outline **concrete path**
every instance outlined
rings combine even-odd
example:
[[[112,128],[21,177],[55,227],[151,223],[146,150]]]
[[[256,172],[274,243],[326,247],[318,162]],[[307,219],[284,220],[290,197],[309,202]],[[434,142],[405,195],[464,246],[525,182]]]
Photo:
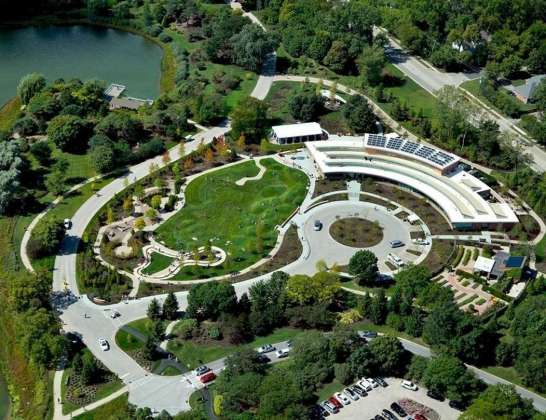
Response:
[[[243,186],[249,181],[256,181],[262,179],[262,178],[266,171],[266,167],[265,167],[261,164],[261,160],[265,158],[268,158],[270,156],[266,156],[264,157],[258,158],[254,160],[254,161],[256,165],[259,169],[259,171],[257,175],[250,177],[244,177],[236,181],[235,184],[239,186]]]

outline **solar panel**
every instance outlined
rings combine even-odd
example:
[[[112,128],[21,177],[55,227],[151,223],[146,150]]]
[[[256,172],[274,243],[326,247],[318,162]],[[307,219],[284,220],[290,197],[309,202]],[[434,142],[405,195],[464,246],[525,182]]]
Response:
[[[419,146],[419,144],[414,142],[406,141],[404,145],[401,148],[401,150],[408,153],[413,154],[415,151]]]
[[[387,139],[383,136],[374,134],[370,134],[368,137],[368,145],[378,147],[385,147],[386,141]]]
[[[402,145],[403,141],[401,138],[392,138],[390,139],[389,139],[387,144],[386,147],[390,149],[399,150]]]
[[[417,155],[424,158],[428,158],[431,154],[435,152],[435,150],[427,146],[422,146],[422,147],[418,149],[415,153]]]

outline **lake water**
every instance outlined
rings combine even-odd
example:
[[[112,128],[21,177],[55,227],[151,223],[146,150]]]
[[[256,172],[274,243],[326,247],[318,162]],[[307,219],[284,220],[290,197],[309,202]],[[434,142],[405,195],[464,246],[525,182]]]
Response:
[[[50,81],[60,78],[78,78],[83,80],[97,78],[110,83],[118,83],[127,86],[127,94],[143,98],[156,98],[159,93],[160,71],[162,51],[158,45],[140,36],[122,31],[99,27],[79,26],[50,26],[0,29],[0,106],[16,94],[16,88],[21,77],[28,73],[35,72],[41,73]]]

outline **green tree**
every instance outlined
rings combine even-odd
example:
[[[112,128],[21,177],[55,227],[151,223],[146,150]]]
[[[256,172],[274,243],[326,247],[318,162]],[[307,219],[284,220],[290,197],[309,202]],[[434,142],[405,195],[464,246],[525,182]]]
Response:
[[[266,129],[268,125],[267,114],[267,105],[262,101],[251,97],[247,97],[239,102],[231,114],[232,121],[231,126],[233,138],[238,138],[242,135],[244,135],[247,142],[258,143],[266,134]]]
[[[0,214],[5,214],[15,203],[20,192],[20,177],[25,166],[25,163],[21,155],[20,144],[18,141],[0,141]]]
[[[179,308],[178,302],[173,292],[169,292],[163,304],[162,313],[163,318],[168,320],[172,320],[176,319]]]
[[[359,250],[350,259],[348,268],[350,274],[356,277],[359,284],[365,284],[367,285],[372,283],[376,280],[378,272],[377,261],[377,257],[371,251],[365,250]]]
[[[369,347],[370,351],[374,354],[375,361],[378,368],[384,375],[395,376],[401,376],[404,370],[406,364],[407,358],[406,352],[397,338],[389,336],[380,336],[370,342]]]
[[[353,382],[354,378],[353,373],[349,364],[345,363],[339,363],[334,365],[334,370],[335,376],[338,381],[344,385],[349,385]]]
[[[236,312],[237,299],[232,283],[213,281],[205,283],[193,285],[189,292],[187,312],[188,316],[201,320],[206,319],[215,319],[221,314],[227,314]]]
[[[377,366],[375,355],[372,352],[368,346],[359,346],[356,350],[352,352],[348,359],[348,363],[354,376],[358,378],[370,376],[376,372]]]
[[[153,321],[158,321],[161,317],[161,306],[156,298],[153,298],[150,302],[147,309],[147,317]]]
[[[498,384],[490,386],[476,399],[460,417],[461,420],[474,420],[478,419],[483,420],[511,419],[528,420],[535,418],[533,408],[530,400],[524,400],[516,391],[513,385]]]
[[[41,165],[46,166],[51,162],[51,157],[52,151],[50,147],[46,142],[41,141],[33,144],[30,149],[31,154],[34,156]]]
[[[64,227],[61,221],[55,218],[49,217],[45,217],[36,227],[33,231],[33,233],[31,241],[36,241],[38,246],[39,252],[33,256],[36,257],[53,254],[57,251],[65,233]]]
[[[287,302],[286,295],[286,284],[288,279],[288,275],[282,272],[274,272],[270,280],[264,281],[260,281],[252,285],[249,290],[250,303],[251,309],[249,317],[251,327],[254,334],[261,335],[267,334],[284,322],[284,315]]]
[[[323,63],[333,71],[337,73],[343,74],[347,72],[350,62],[350,58],[349,53],[346,46],[344,42],[340,40],[335,40],[332,44],[327,54],[324,58]]]
[[[90,159],[95,170],[99,173],[105,173],[109,172],[114,169],[115,163],[115,159],[114,152],[111,147],[104,145],[100,145],[92,148],[90,155]]]
[[[59,149],[65,152],[81,153],[86,151],[89,133],[88,124],[79,117],[71,115],[59,115],[50,122],[47,129],[47,134],[49,139],[52,140]]]
[[[381,83],[382,79],[382,72],[386,62],[383,48],[379,46],[375,45],[373,46],[364,48],[358,60],[358,66],[360,74],[363,76],[365,83],[371,86],[375,86]]]
[[[101,371],[96,360],[93,355],[89,352],[85,352],[82,357],[82,364],[81,375],[84,383],[89,385],[100,381],[100,375]]]
[[[429,359],[421,356],[416,355],[412,355],[411,361],[408,370],[408,377],[415,382],[420,383],[424,376],[428,365]]]
[[[297,418],[305,411],[305,407],[301,403],[306,400],[306,395],[303,394],[299,387],[295,377],[289,369],[272,369],[264,378],[258,391],[260,398],[260,402],[257,413],[259,418],[267,419],[278,418],[284,418],[288,419]]]
[[[144,358],[148,360],[155,360],[157,352],[156,348],[157,344],[153,337],[151,335],[146,338],[146,339],[142,352]]]
[[[253,24],[248,24],[243,27],[241,31],[233,36],[230,40],[233,49],[232,58],[234,63],[250,71],[259,71],[264,63],[268,54],[274,51],[276,47],[276,42],[272,36],[257,25]]]
[[[318,272],[312,278],[304,275],[295,275],[290,277],[287,283],[286,290],[287,295],[290,300],[301,305],[305,304],[328,303],[332,301],[340,286],[339,278],[337,274],[328,272]]]
[[[377,119],[366,99],[359,95],[352,95],[342,109],[343,115],[352,131],[356,134],[369,133],[375,133],[377,130],[376,124]]]
[[[320,115],[323,110],[324,100],[322,96],[309,89],[304,89],[291,95],[288,100],[288,108],[293,118],[302,121],[307,122],[316,120]]]
[[[452,356],[442,354],[431,359],[427,365],[422,378],[423,383],[428,389],[446,397],[451,400],[462,401],[468,401],[476,393],[478,382],[459,359]]]
[[[22,104],[28,104],[33,97],[38,93],[44,89],[46,85],[46,81],[44,76],[40,74],[36,73],[31,73],[24,76],[20,81],[17,88],[17,93],[21,99]]]
[[[151,199],[151,207],[156,210],[158,210],[161,205],[161,196],[159,195],[154,195]]]
[[[291,351],[291,356],[295,372],[297,372],[298,381],[304,393],[312,392],[328,381],[333,374],[333,367],[335,360],[334,356],[329,350],[330,347],[328,338],[319,332],[307,332],[294,339]]]

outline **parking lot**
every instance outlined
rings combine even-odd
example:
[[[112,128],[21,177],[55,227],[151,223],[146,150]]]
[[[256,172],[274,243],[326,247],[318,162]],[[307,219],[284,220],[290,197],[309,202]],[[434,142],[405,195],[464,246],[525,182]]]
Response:
[[[437,412],[442,420],[455,420],[462,413],[448,406],[448,401],[441,402],[431,398],[426,395],[426,389],[420,388],[416,391],[412,391],[401,387],[402,379],[392,378],[385,378],[389,386],[385,388],[379,387],[373,389],[367,396],[354,401],[340,409],[339,413],[329,417],[336,419],[373,419],[374,415],[381,414],[382,410],[386,408],[398,417],[390,407],[391,403],[406,398],[413,400],[431,408]]]

